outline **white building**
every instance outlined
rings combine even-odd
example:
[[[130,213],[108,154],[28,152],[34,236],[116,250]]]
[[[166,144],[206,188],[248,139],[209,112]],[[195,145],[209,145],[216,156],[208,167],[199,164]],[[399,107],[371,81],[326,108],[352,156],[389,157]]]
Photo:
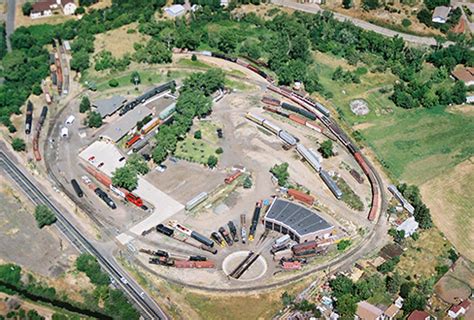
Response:
[[[169,7],[164,8],[164,11],[171,17],[178,17],[184,14],[185,14],[186,10],[182,5],[177,4]]]
[[[435,8],[432,16],[432,22],[441,23],[443,24],[447,22],[449,14],[451,10],[451,7],[441,6],[439,6]]]
[[[53,15],[53,11],[60,9],[64,15],[73,15],[77,9],[77,5],[75,4],[74,0],[40,0],[32,4],[32,10],[30,14],[30,18],[35,19],[35,18],[48,17]]]
[[[77,6],[74,2],[73,0],[57,0],[58,2],[60,1],[64,15],[73,15],[75,12],[77,8]]]
[[[413,216],[408,218],[395,229],[398,231],[399,231],[403,230],[405,233],[405,238],[410,236],[414,233],[415,233],[419,226],[418,222],[414,220],[416,219]]]

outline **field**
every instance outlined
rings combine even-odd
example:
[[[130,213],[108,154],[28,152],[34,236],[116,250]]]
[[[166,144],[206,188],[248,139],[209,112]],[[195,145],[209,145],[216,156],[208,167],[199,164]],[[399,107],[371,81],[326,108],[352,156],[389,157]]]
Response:
[[[471,159],[464,162],[436,178],[427,182],[421,186],[421,190],[424,200],[430,207],[434,222],[438,227],[463,255],[468,259],[474,262],[474,252],[472,248],[472,244],[474,240],[472,232],[474,217],[474,164]]]
[[[445,264],[447,253],[451,246],[441,233],[435,228],[425,230],[420,233],[420,238],[416,241],[410,238],[406,238],[407,246],[406,244],[407,250],[401,255],[400,260],[396,268],[399,273],[406,276],[410,275],[412,279],[428,278],[432,276],[436,275],[435,267],[441,264]]]
[[[146,35],[139,33],[137,29],[138,23],[132,23],[110,31],[103,33],[97,34],[95,38],[94,45],[95,50],[94,55],[101,51],[106,50],[111,52],[113,56],[117,58],[121,58],[124,54],[128,53],[132,54],[135,50],[134,49],[134,43],[145,43],[150,37]]]
[[[198,121],[184,140],[178,142],[175,154],[176,157],[197,163],[206,164],[210,155],[218,156],[216,153],[218,139],[216,133],[216,129],[219,128],[218,124],[208,121]],[[194,138],[194,132],[198,131],[199,129],[202,134],[202,139],[198,139]]]
[[[460,258],[457,262],[454,270],[449,270],[440,280],[436,285],[435,288],[437,295],[444,301],[448,303],[456,303],[456,297],[464,299],[468,298],[470,296],[472,288],[474,288],[474,264],[462,258]]]

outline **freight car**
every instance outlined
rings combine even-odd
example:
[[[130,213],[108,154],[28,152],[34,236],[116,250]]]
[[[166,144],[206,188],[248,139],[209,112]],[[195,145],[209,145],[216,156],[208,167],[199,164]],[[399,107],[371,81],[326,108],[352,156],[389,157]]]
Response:
[[[262,205],[261,201],[259,202],[257,202],[255,207],[250,228],[249,240],[252,241],[253,241],[258,224],[260,216],[261,207]]]
[[[156,87],[146,92],[128,103],[120,110],[119,115],[122,116],[128,112],[132,110],[138,105],[161,93],[171,89],[171,88],[176,86],[176,84],[174,80],[169,82],[162,85]]]
[[[32,125],[33,109],[33,104],[28,99],[27,106],[25,121],[25,134],[30,134],[31,132]]]
[[[343,194],[342,192],[334,181],[325,170],[321,170],[320,172],[320,176],[325,183],[337,199],[341,199]]]
[[[39,126],[38,131],[40,130],[44,123],[47,116],[48,111],[48,107],[47,106],[43,106],[40,116],[39,121]]]
[[[241,238],[243,243],[245,244],[246,242],[247,233],[246,230],[246,216],[245,214],[241,214],[240,218],[241,230]]]
[[[126,148],[130,148],[132,146],[139,140],[140,140],[140,135],[136,134],[125,143]]]
[[[316,172],[320,172],[322,167],[316,156],[315,156],[313,152],[312,152],[303,145],[298,143],[296,147],[299,154],[307,161]]]
[[[191,233],[191,237],[196,240],[205,245],[212,248],[214,246],[214,242],[206,237],[202,235],[195,231],[192,231]]]
[[[76,179],[72,179],[71,181],[71,185],[72,185],[74,190],[79,198],[83,197],[83,195],[84,195],[82,190],[79,185]]]
[[[226,246],[225,242],[217,232],[213,232],[211,235],[211,237],[214,241],[214,242],[218,244],[222,247],[225,247]]]
[[[224,227],[220,227],[218,230],[219,232],[225,240],[228,245],[231,246],[233,245],[233,241],[226,229]]]
[[[284,141],[284,142],[290,146],[293,146],[297,144],[298,140],[293,136],[286,131],[284,130],[280,130],[278,133],[278,137]]]
[[[156,231],[170,237],[174,234],[174,230],[162,224],[158,224],[156,227]]]
[[[206,268],[214,268],[216,264],[212,261],[207,261],[209,260],[203,261],[196,261],[178,260],[174,260],[174,267],[179,268],[199,268],[197,269]]]
[[[281,107],[288,110],[292,111],[301,115],[311,120],[316,120],[317,117],[312,113],[306,110],[290,104],[283,102],[282,104],[281,102]]]
[[[262,102],[273,106],[279,106],[281,102],[280,101],[280,100],[270,97],[266,96],[265,96],[262,98]]]
[[[296,200],[303,202],[311,206],[313,205],[314,201],[314,197],[311,196],[301,191],[293,189],[288,189],[288,195],[292,197]]]

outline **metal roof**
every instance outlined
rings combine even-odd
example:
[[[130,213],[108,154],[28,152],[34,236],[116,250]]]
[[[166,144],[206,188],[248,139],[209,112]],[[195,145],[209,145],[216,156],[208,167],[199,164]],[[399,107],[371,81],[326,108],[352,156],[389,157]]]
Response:
[[[441,19],[446,20],[451,10],[451,7],[441,6],[439,6],[434,9],[433,16],[432,14],[433,19],[436,17],[443,18]]]
[[[334,227],[316,213],[305,207],[282,199],[276,198],[271,205],[264,219],[271,219],[287,227],[292,230],[300,236],[331,229]]]
[[[169,15],[175,17],[184,14],[186,10],[185,10],[184,6],[177,4],[175,5],[173,5],[164,9],[165,12],[169,14]]]
[[[122,96],[113,95],[111,98],[98,100],[92,103],[93,106],[97,108],[97,110],[96,110],[102,117],[103,118],[112,114],[117,111],[120,107],[122,107],[127,100],[127,99]]]
[[[117,120],[109,124],[108,128],[100,135],[115,142],[117,142],[137,125],[137,122],[152,114],[152,111],[144,105],[140,105],[135,108],[129,112],[122,116]]]

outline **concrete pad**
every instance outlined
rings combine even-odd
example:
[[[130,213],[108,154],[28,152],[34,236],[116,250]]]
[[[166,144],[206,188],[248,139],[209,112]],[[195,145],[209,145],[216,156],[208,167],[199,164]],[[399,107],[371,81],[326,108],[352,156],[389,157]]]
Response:
[[[112,172],[121,167],[125,165],[125,160],[121,162],[118,160],[123,157],[122,153],[119,150],[114,144],[104,141],[96,141],[79,153],[79,157],[83,159],[89,163],[88,159],[93,156],[96,158],[93,161],[92,165],[96,167],[103,161],[104,165],[98,169],[103,172],[108,176],[112,176]]]
[[[144,230],[145,231],[170,218],[170,217],[184,209],[184,205],[174,199],[161,191],[142,177],[139,177],[138,182],[138,186],[134,193],[153,205],[154,209],[153,214],[130,229],[131,232],[140,236]]]
[[[123,245],[125,245],[127,244],[135,238],[125,233],[123,233],[119,235],[115,238]]]

